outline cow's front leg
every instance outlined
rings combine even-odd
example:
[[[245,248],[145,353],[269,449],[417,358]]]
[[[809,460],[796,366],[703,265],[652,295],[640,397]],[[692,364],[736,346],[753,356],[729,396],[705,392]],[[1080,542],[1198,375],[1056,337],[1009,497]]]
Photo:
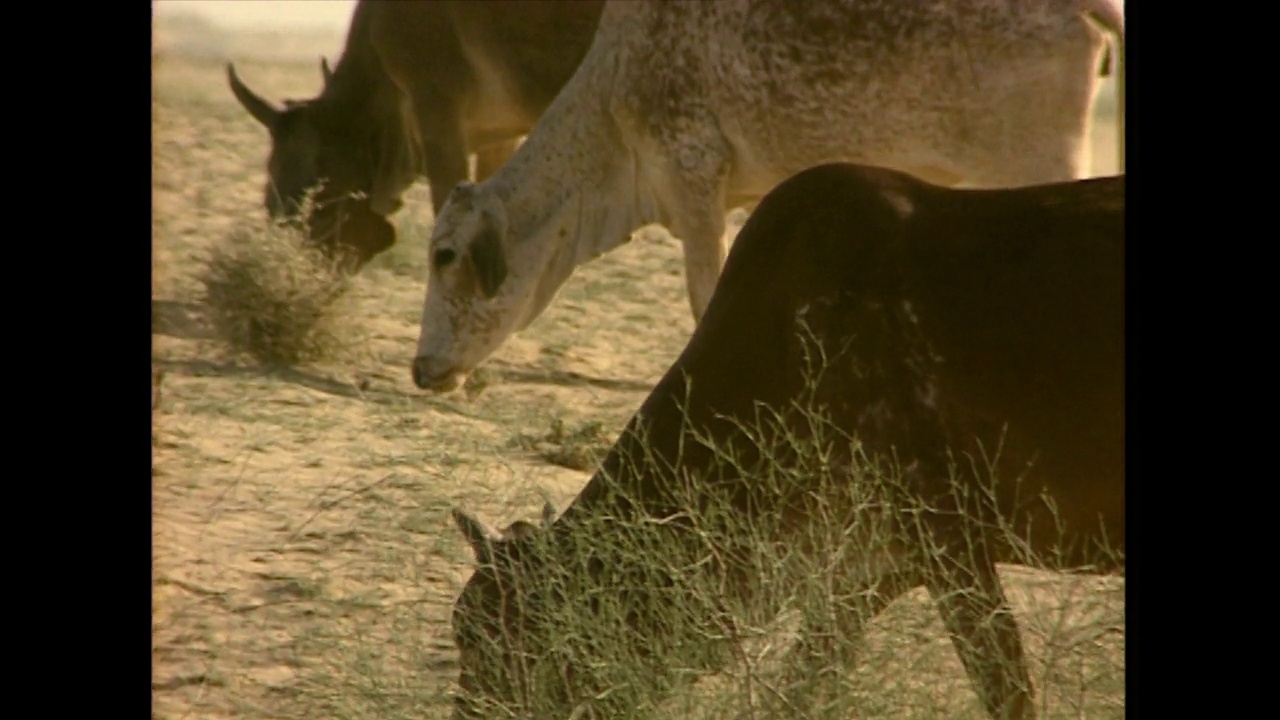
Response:
[[[727,241],[724,232],[722,219],[719,233],[710,228],[684,231],[678,234],[683,245],[685,264],[687,289],[694,320],[699,323],[708,305],[727,255]]]
[[[670,232],[682,242],[685,262],[686,280],[691,308],[695,321],[700,321],[709,303],[727,255],[729,242],[733,234],[728,232],[725,214],[727,178],[729,166],[727,147],[716,137],[699,142],[687,137],[674,147],[664,149],[665,170],[659,193]]]
[[[855,667],[867,623],[902,595],[923,584],[921,575],[913,568],[890,573],[873,582],[851,587],[844,579],[859,576],[860,569],[841,568],[848,571],[837,577],[829,595],[817,599],[816,605],[806,609],[795,645],[784,659],[783,675],[777,690],[790,712],[800,717],[843,717],[848,710],[847,702],[842,702],[841,686]]]
[[[986,551],[984,542],[972,535],[963,540],[950,540],[937,547],[925,583],[936,602],[957,652],[987,711],[994,720],[1035,720],[1035,710],[1027,664],[1017,625],[1000,583],[994,563]]]
[[[405,89],[410,98],[417,127],[418,140],[423,154],[422,164],[430,186],[433,217],[437,217],[451,191],[461,182],[469,179],[469,151],[462,127],[460,113],[450,98],[443,96],[414,78],[414,82]]]

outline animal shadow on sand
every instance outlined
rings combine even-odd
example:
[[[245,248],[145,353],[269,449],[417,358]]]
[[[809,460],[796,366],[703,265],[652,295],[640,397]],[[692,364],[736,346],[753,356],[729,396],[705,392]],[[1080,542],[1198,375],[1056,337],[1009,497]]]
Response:
[[[268,366],[230,361],[220,362],[199,359],[189,360],[170,360],[155,358],[153,362],[154,369],[164,374],[198,377],[272,377],[335,396],[386,404],[408,404],[441,409],[451,409],[447,403],[432,402],[430,397],[417,393],[405,393],[389,387],[374,387],[367,379],[340,380],[297,368]]]
[[[557,385],[567,387],[589,387],[611,391],[648,393],[652,388],[652,383],[621,379],[595,377],[572,371],[549,369],[518,369],[496,363],[490,376],[504,383],[521,383],[547,385]]]
[[[181,339],[215,339],[215,333],[204,315],[202,306],[198,303],[172,300],[161,300],[153,298],[151,314],[153,335],[159,334]]]

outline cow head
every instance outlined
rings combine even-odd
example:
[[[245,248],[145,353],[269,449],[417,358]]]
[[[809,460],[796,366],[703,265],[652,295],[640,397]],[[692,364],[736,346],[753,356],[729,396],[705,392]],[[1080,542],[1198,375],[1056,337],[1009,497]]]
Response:
[[[458,690],[453,720],[504,717],[588,718],[621,717],[638,702],[659,699],[696,675],[721,669],[730,657],[723,639],[730,623],[723,594],[729,576],[709,569],[707,535],[690,530],[687,513],[671,516],[665,521],[613,513],[578,514],[551,524],[554,510],[546,507],[542,529],[529,522],[516,523],[498,536],[464,512],[455,510],[452,516],[474,552],[477,566],[458,597],[451,616],[459,666]]]
[[[477,568],[459,596],[451,617],[460,665],[459,685],[461,691],[456,700],[455,718],[462,720],[489,716],[482,702],[499,702],[512,707],[522,704],[524,689],[520,684],[527,675],[529,654],[524,652],[524,643],[533,641],[535,628],[528,627],[530,615],[524,612],[527,603],[536,602],[530,593],[518,593],[521,566],[533,553],[539,535],[550,526],[556,515],[554,507],[548,502],[544,507],[541,528],[526,521],[517,521],[499,534],[491,533],[479,520],[456,508],[451,515],[474,552]]]
[[[421,388],[445,393],[461,386],[470,372],[536,312],[538,278],[543,276],[541,264],[521,253],[522,248],[508,242],[506,206],[488,184],[475,185],[464,181],[452,190],[436,222],[430,239],[428,283],[417,354],[412,367],[413,380]]]
[[[228,78],[233,94],[250,115],[269,130],[272,141],[264,203],[273,221],[306,222],[310,241],[355,270],[395,243],[395,229],[385,218],[400,207],[399,193],[414,179],[411,159],[397,149],[404,144],[399,115],[383,119],[376,103],[337,103],[331,91],[333,75],[324,59],[320,65],[326,88],[317,98],[303,101],[287,100],[281,105],[263,99],[240,81],[232,64],[227,65]],[[301,215],[309,207],[307,218]]]

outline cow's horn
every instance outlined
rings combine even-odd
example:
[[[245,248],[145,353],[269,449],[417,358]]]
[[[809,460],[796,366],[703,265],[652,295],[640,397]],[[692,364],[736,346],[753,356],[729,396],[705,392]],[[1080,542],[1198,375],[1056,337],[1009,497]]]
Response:
[[[323,56],[320,57],[320,63],[324,81],[326,88],[332,79],[333,75],[332,71],[327,62],[327,59]]]
[[[227,66],[228,79],[232,90],[235,96],[249,114],[265,126],[271,128],[281,112],[280,108],[258,96],[240,81],[231,62]]]
[[[472,548],[477,560],[481,564],[489,564],[491,559],[491,540],[488,532],[484,525],[461,509],[454,508],[451,513],[453,519]]]

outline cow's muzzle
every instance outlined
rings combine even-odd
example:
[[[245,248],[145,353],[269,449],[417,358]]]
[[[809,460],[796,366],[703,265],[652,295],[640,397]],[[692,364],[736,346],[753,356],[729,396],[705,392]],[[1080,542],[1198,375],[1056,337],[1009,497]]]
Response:
[[[412,363],[412,377],[416,386],[422,389],[438,393],[446,393],[457,389],[465,382],[467,374],[450,368],[440,369],[433,367],[432,358],[428,356],[417,356]]]

